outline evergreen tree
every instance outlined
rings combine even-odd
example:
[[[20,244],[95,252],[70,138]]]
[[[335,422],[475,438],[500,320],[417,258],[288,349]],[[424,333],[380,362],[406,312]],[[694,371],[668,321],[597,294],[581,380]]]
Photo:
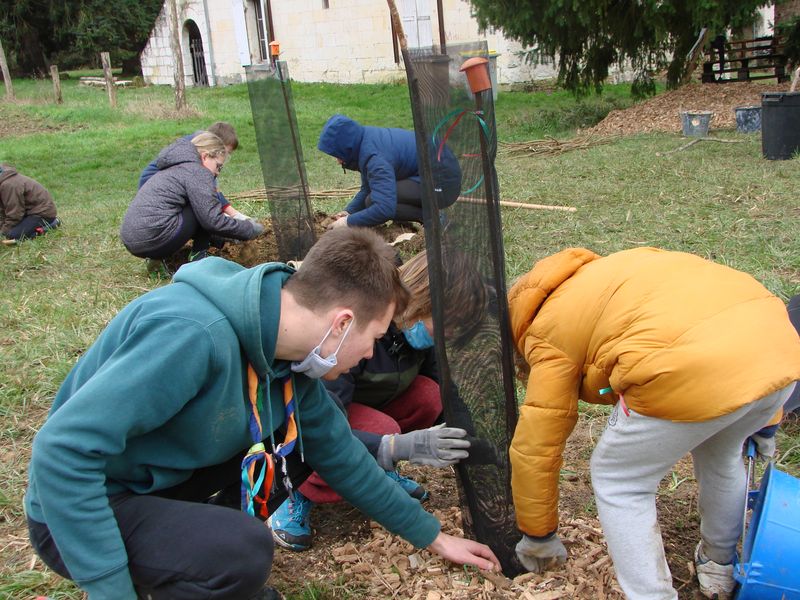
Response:
[[[143,50],[162,5],[161,0],[0,0],[0,31],[12,71],[19,75],[46,75],[50,64],[56,63],[63,69],[99,65],[99,52],[108,51],[114,64],[138,65],[138,55]]]
[[[702,28],[707,26],[710,40],[717,34],[724,34],[727,28],[738,28],[754,23],[756,9],[768,3],[764,0],[470,0],[481,28],[491,26],[501,29],[508,36],[531,48],[527,57],[534,62],[558,61],[558,76],[561,84],[579,94],[593,87],[600,90],[612,65],[624,66],[628,61],[635,71],[634,92],[640,95],[654,92],[655,86],[652,76],[655,71],[666,68],[668,83],[672,88],[679,83],[685,67],[686,57]]]

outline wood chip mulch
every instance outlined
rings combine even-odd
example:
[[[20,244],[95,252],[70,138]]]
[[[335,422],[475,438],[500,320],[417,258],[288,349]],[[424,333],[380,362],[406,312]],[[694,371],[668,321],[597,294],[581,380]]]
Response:
[[[709,129],[732,129],[736,126],[734,109],[738,107],[761,106],[761,92],[789,91],[790,83],[737,82],[721,84],[711,84],[691,83],[674,90],[663,93],[626,109],[612,111],[599,123],[591,128],[584,130],[583,134],[604,135],[630,135],[639,133],[666,132],[678,133],[682,132],[681,111],[710,111],[714,113]]]
[[[334,547],[331,555],[349,586],[354,585],[363,589],[368,598],[407,598],[411,600],[513,599],[534,600],[552,600],[572,598],[604,598],[610,600],[622,600],[624,596],[619,588],[598,521],[588,517],[565,520],[559,527],[559,534],[568,550],[569,558],[565,565],[541,574],[524,573],[511,580],[500,574],[479,571],[473,568],[458,567],[427,551],[420,551],[404,540],[387,532],[376,523],[370,522],[371,536],[364,544],[349,542]],[[433,511],[442,524],[442,531],[454,535],[463,536],[460,507]]]

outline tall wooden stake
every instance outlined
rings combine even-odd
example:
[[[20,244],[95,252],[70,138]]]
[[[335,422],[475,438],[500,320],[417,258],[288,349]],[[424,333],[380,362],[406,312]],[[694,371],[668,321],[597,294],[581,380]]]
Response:
[[[0,42],[0,69],[2,72],[6,93],[6,100],[13,101],[15,98],[12,81],[8,67],[5,53],[3,47],[1,40]]]
[[[61,88],[59,71],[57,65],[50,65],[50,72],[53,84],[54,96],[56,104],[62,104],[63,100]]]
[[[116,88],[110,62],[110,57],[108,52],[100,52],[106,88],[111,108],[115,108],[117,103],[116,94]]]
[[[175,65],[174,71],[175,93],[176,108],[179,112],[185,110],[187,106],[185,92],[185,84],[184,67],[180,36],[180,32],[178,20],[177,4],[176,0],[170,0],[169,4],[170,8],[170,15],[171,47]]]

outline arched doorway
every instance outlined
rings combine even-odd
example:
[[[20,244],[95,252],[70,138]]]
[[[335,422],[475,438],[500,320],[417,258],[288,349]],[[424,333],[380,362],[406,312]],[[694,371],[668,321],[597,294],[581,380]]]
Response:
[[[207,73],[201,33],[197,25],[194,21],[190,20],[186,22],[186,28],[188,32],[190,54],[192,67],[193,79],[194,86],[208,86],[209,84]]]

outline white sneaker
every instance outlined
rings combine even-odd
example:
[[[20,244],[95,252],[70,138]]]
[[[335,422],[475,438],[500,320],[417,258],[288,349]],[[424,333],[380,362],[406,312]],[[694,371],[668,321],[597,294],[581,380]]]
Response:
[[[711,560],[704,555],[701,549],[702,542],[699,542],[695,550],[694,559],[695,567],[701,593],[708,598],[720,600],[726,600],[730,598],[736,583],[733,574],[733,564],[720,564]]]

